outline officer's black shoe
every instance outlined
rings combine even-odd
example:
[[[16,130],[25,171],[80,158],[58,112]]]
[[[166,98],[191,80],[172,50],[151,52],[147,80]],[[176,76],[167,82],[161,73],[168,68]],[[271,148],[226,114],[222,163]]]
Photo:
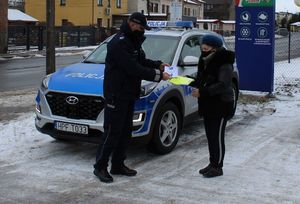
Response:
[[[199,170],[199,174],[203,174],[208,172],[208,171],[212,166],[213,165],[209,164],[204,168]]]
[[[108,173],[107,168],[103,168],[97,169],[95,168],[93,173],[95,173],[93,174],[99,178],[101,182],[109,183],[113,182],[113,177]]]
[[[128,167],[123,164],[122,165],[116,166],[112,165],[112,167],[110,171],[111,174],[116,175],[134,176],[137,174],[137,171],[133,169],[128,168]]]
[[[223,175],[223,171],[222,168],[218,167],[214,167],[212,166],[207,172],[203,174],[204,177],[209,178],[215,177]]]

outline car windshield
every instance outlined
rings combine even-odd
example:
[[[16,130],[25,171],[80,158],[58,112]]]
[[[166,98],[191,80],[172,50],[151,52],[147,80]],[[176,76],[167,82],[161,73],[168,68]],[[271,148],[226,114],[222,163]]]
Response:
[[[179,37],[162,36],[154,35],[147,35],[142,47],[146,54],[146,58],[154,60],[160,60],[167,63],[171,64],[177,47],[180,39]],[[107,41],[102,44],[90,55],[84,60],[84,63],[104,64],[107,52]]]
[[[164,36],[152,35],[148,35],[145,41],[142,46],[146,54],[146,58],[154,60],[160,60],[166,63],[171,64],[172,64],[176,49],[181,38],[177,37]]]

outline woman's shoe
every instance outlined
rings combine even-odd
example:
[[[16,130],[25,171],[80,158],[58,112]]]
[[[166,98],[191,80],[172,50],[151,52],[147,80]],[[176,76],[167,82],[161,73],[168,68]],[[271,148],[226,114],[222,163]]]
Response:
[[[213,165],[209,164],[204,168],[199,170],[199,174],[203,174],[208,172],[208,171],[212,166]]]
[[[218,167],[212,167],[214,166],[210,167],[208,171],[202,175],[205,176],[203,177],[210,178],[215,177],[223,175],[223,171],[222,168]]]

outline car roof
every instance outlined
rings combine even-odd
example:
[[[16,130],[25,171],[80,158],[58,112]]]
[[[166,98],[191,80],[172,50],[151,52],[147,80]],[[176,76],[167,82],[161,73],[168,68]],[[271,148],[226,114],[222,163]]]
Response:
[[[185,35],[189,35],[196,34],[204,35],[209,34],[218,35],[217,33],[210,31],[202,29],[198,29],[194,28],[192,29],[157,29],[153,29],[149,31],[145,31],[147,32],[145,34],[149,35],[153,35],[168,36],[181,37]]]

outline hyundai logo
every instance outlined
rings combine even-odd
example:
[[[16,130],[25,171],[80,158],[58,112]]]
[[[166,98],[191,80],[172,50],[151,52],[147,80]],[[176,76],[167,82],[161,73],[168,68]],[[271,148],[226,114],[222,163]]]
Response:
[[[79,100],[77,97],[73,96],[69,96],[66,98],[66,102],[71,105],[73,105],[78,104]]]

